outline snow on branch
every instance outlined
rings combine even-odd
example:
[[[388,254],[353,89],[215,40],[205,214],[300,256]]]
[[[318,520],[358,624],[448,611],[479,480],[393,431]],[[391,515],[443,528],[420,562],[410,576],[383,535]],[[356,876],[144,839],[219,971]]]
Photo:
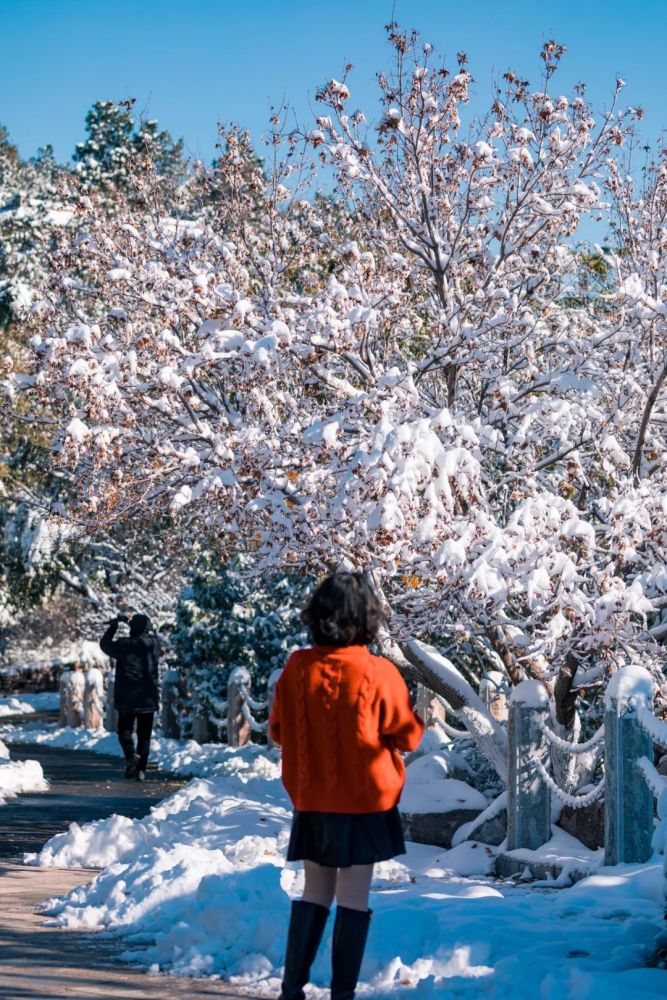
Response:
[[[451,662],[433,647],[418,640],[410,640],[401,647],[406,657],[417,670],[424,684],[445,699],[466,727],[481,752],[494,767],[501,778],[506,781],[509,769],[507,736],[504,730],[491,714],[479,696]]]

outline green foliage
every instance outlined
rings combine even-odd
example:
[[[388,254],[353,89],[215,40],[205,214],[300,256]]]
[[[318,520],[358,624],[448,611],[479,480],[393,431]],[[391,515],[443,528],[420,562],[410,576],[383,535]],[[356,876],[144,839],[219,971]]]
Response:
[[[186,165],[183,155],[183,140],[174,141],[167,130],[159,131],[157,121],[149,120],[137,123],[131,111],[133,102],[97,101],[86,115],[87,139],[82,143],[78,143],[73,156],[80,178],[90,186],[104,190],[112,188],[122,191],[128,189],[133,168],[139,158],[147,158],[158,177],[176,179],[185,175]]]
[[[177,667],[188,692],[195,692],[198,705],[211,720],[219,719],[222,715],[229,674],[236,667],[245,666],[252,676],[253,693],[261,694],[271,673],[282,665],[293,648],[307,642],[300,616],[300,608],[305,598],[307,582],[284,573],[261,577],[250,575],[248,562],[242,559],[223,565],[210,556],[201,559],[191,573],[191,583],[181,594],[176,613],[176,625],[172,640]]]

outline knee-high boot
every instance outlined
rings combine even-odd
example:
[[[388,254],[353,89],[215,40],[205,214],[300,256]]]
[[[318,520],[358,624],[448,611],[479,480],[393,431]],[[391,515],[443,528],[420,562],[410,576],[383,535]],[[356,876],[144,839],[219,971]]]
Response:
[[[331,996],[332,1000],[353,1000],[359,976],[369,928],[372,910],[362,911],[337,906],[333,935]]]
[[[329,909],[318,904],[301,900],[292,903],[287,942],[284,977],[280,996],[280,1000],[303,1000],[304,995],[303,987],[309,982],[310,970],[322,938],[327,918],[329,914]]]

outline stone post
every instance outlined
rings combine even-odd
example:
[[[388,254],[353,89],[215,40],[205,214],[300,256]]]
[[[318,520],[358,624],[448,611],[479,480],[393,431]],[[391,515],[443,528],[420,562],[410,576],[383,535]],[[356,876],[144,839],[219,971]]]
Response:
[[[222,738],[221,727],[215,724],[209,713],[211,709],[201,703],[198,693],[195,691],[193,698],[192,721],[192,738],[201,745],[212,743],[222,743]]]
[[[163,673],[161,685],[161,728],[163,737],[178,739],[180,735],[180,721],[178,707],[178,685],[179,679],[177,671],[169,669]]]
[[[105,720],[104,725],[108,732],[116,732],[118,720],[118,713],[114,705],[114,690],[115,684],[113,668],[108,675],[107,689],[106,693]]]
[[[489,710],[492,716],[499,722],[506,722],[508,718],[508,708],[506,690],[506,681],[504,675],[499,671],[489,671],[481,678],[479,693],[482,700]]]
[[[605,864],[644,863],[651,855],[651,844],[653,829],[653,794],[637,765],[638,758],[645,757],[653,761],[653,745],[651,737],[640,727],[637,717],[637,708],[652,706],[653,686],[650,674],[639,665],[631,665],[617,671],[610,680],[605,695]]]
[[[244,717],[242,711],[244,702],[243,689],[250,687],[251,679],[249,672],[246,667],[237,667],[231,673],[228,680],[228,691],[227,695],[228,709],[227,729],[228,735],[228,746],[233,747],[242,747],[250,740],[250,725]]]
[[[546,721],[549,713],[549,699],[547,691],[541,683],[535,680],[525,680],[513,689],[510,701],[508,730],[509,740],[508,821],[508,851],[520,848],[536,850],[551,838],[550,793],[535,763],[539,760],[547,768],[549,761],[549,748],[547,740],[540,727],[540,721]]]
[[[269,677],[267,685],[267,695],[268,717],[270,718],[273,703],[275,688],[278,681],[282,673],[283,668],[279,668],[274,670]],[[269,729],[267,724],[267,746],[269,749],[274,746]]]
[[[97,729],[103,726],[104,702],[104,680],[102,672],[98,668],[92,667],[86,673],[84,679],[83,714],[83,723],[86,728]]]
[[[663,905],[664,917],[667,922],[667,783],[660,793],[657,800],[657,813],[659,822],[664,832],[662,849],[663,851]]]
[[[70,701],[70,688],[71,670],[68,668],[61,673],[59,681],[59,694],[60,698],[59,709],[59,725],[62,729],[68,725],[68,717],[70,713],[69,703]]]
[[[415,705],[415,711],[427,727],[446,721],[446,713],[445,708],[441,701],[433,691],[423,684],[418,683]]]
[[[83,725],[84,717],[84,700],[85,678],[81,668],[75,668],[71,673],[69,681],[69,691],[68,714],[67,723],[69,727],[78,728]]]

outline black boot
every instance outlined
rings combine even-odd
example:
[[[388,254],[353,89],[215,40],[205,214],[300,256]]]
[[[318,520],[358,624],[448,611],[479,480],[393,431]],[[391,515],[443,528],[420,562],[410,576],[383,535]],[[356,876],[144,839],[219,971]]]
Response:
[[[147,766],[147,756],[140,753],[136,758],[136,779],[139,781],[145,781]]]
[[[309,982],[310,970],[322,937],[329,911],[326,907],[308,901],[294,901],[292,905],[287,940],[284,977],[279,1000],[303,1000],[304,995],[303,987]]]
[[[128,779],[136,778],[138,769],[139,757],[134,755],[130,758],[126,758],[125,778]]]
[[[353,1000],[358,980],[367,939],[372,910],[362,911],[337,906],[333,935],[331,996],[332,1000]]]

